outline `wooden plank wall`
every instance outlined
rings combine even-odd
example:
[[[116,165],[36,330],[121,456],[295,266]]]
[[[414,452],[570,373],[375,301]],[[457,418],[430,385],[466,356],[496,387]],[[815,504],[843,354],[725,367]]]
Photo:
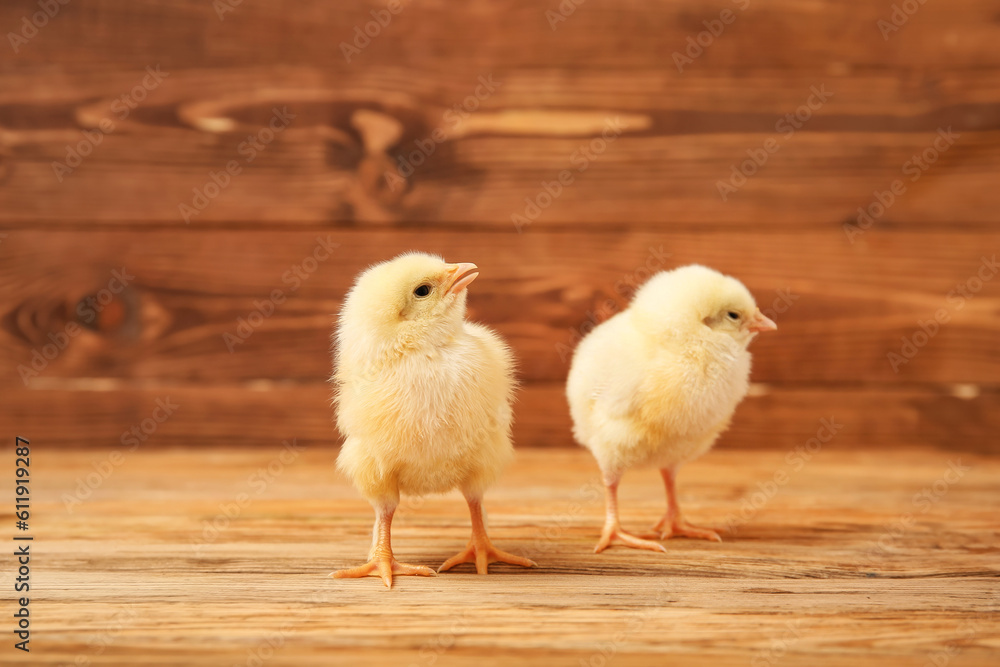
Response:
[[[516,435],[520,446],[571,446],[563,388],[570,350],[582,332],[620,307],[651,270],[700,261],[742,278],[781,326],[755,343],[755,394],[742,407],[724,446],[791,448],[805,443],[828,417],[845,424],[831,447],[889,447],[905,444],[1000,452],[1000,285],[991,261],[1000,248],[1000,13],[986,0],[926,3],[904,21],[889,2],[776,0],[524,2],[386,3],[72,0],[33,32],[23,21],[39,10],[35,2],[18,0],[0,5],[0,25],[9,42],[0,48],[0,361],[2,428],[61,446],[113,447],[167,396],[181,407],[142,440],[150,446],[209,443],[267,446],[290,436],[316,445],[335,443],[328,400],[329,333],[343,294],[359,269],[414,247],[483,267],[469,299],[472,316],[499,329],[517,349],[523,382]],[[277,289],[281,302],[251,330],[238,328]],[[379,17],[387,24],[352,50],[343,47]],[[925,339],[919,327],[938,313],[948,320]],[[730,179],[735,166],[757,157],[751,177]],[[874,216],[858,227],[859,206]],[[913,352],[904,364],[888,355]],[[105,299],[99,313],[86,299]]]

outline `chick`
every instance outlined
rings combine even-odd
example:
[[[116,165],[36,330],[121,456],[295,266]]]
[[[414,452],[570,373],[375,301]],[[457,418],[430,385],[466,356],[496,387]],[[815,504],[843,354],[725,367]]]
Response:
[[[703,266],[692,265],[656,274],[638,291],[629,307],[595,328],[576,348],[566,386],[576,439],[593,453],[600,467],[606,489],[606,521],[595,553],[619,542],[628,547],[665,551],[663,545],[625,532],[618,521],[617,488],[625,469],[654,466],[660,470],[666,487],[667,511],[647,538],[681,536],[721,541],[717,532],[693,526],[682,519],[674,487],[678,466],[706,452],[729,424],[735,408],[747,393],[751,360],[747,347],[759,332],[777,329],[776,324],[761,313],[743,283]]]
[[[496,561],[534,567],[533,561],[496,549],[487,535],[481,502],[484,491],[493,484],[513,455],[510,432],[514,386],[512,353],[502,339],[486,327],[465,321],[467,286],[479,275],[474,263],[446,264],[440,257],[411,252],[363,271],[344,301],[336,336],[334,384],[338,427],[345,440],[336,464],[372,504],[376,513],[369,563],[333,573],[334,578],[378,576],[391,588],[393,575],[435,575],[431,568],[396,562],[390,544],[391,521],[401,493],[418,495],[441,493],[459,487],[468,502],[473,534],[465,550],[444,562],[438,572],[466,562],[475,562],[478,574],[487,574],[488,564]]]

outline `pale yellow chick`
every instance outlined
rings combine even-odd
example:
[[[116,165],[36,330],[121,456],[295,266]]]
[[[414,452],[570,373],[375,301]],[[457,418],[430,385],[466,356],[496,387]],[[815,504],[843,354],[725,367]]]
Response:
[[[596,553],[617,542],[631,547],[665,551],[661,544],[629,534],[620,528],[616,489],[625,470],[636,467],[655,467],[660,470],[666,487],[667,511],[648,537],[684,536],[722,541],[715,531],[695,527],[682,520],[676,497],[675,480],[678,466],[706,452],[728,425],[736,407],[747,393],[751,361],[747,348],[758,332],[777,329],[775,323],[761,313],[743,283],[704,266],[692,265],[657,274],[640,289],[628,308],[595,328],[576,348],[566,385],[576,439],[593,453],[601,469],[606,490],[606,520]]]
[[[373,266],[361,274],[344,301],[337,329],[334,378],[338,428],[346,439],[336,463],[374,507],[376,515],[369,563],[333,573],[336,578],[376,575],[390,588],[393,574],[434,575],[430,568],[399,563],[393,557],[390,541],[391,521],[401,493],[418,495],[440,493],[459,487],[467,500],[472,520],[472,536],[466,549],[443,563],[439,572],[464,562],[475,562],[479,574],[487,574],[488,563],[497,561],[529,566],[534,562],[496,549],[487,536],[481,502],[484,491],[495,482],[513,454],[510,433],[514,382],[512,353],[500,337],[486,327],[465,321],[467,286],[479,275],[477,266],[469,263],[447,264],[440,257],[419,253],[409,253]]]

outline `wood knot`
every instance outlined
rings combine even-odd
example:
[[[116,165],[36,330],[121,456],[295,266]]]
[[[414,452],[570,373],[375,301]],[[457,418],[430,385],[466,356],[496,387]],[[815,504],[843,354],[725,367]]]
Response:
[[[129,275],[125,269],[117,270],[112,271],[112,277],[106,284],[83,295],[75,303],[72,314],[77,322],[85,328],[103,335],[130,338],[139,338],[138,294],[129,281],[135,277]]]
[[[350,121],[351,125],[361,137],[364,154],[358,165],[358,176],[362,189],[384,206],[396,206],[409,189],[410,185],[407,179],[399,174],[395,164],[389,155],[389,151],[400,143],[404,133],[404,126],[399,120],[387,114],[369,109],[361,108],[353,113]]]

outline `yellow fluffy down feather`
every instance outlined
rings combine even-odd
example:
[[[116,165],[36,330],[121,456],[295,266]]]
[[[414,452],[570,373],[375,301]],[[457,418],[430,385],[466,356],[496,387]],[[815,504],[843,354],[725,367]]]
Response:
[[[747,393],[751,359],[747,346],[759,332],[777,327],[759,312],[749,291],[739,281],[696,264],[657,274],[640,289],[628,308],[597,327],[576,347],[566,388],[577,440],[595,455],[611,495],[625,470],[635,467],[655,467],[662,470],[668,486],[668,501],[673,495],[673,474],[679,465],[706,452],[728,426],[735,409]],[[672,500],[667,523],[676,524],[673,533],[685,533],[677,510]],[[711,531],[690,531],[691,536],[717,538]],[[617,524],[617,506],[614,500],[614,518]],[[609,496],[609,517],[613,499]],[[618,529],[613,527],[609,540]]]
[[[639,291],[630,307],[594,329],[580,344],[574,353],[567,391],[577,439],[594,453],[602,469],[619,470],[639,466],[662,467],[690,460],[705,451],[728,425],[735,408],[747,393],[751,359],[747,346],[755,334],[725,314],[733,311],[748,321],[757,310],[752,297],[741,283],[704,267],[692,266],[658,274]]]
[[[498,550],[487,538],[481,503],[482,493],[495,482],[513,454],[511,435],[514,363],[510,349],[494,332],[483,326],[465,321],[467,286],[479,273],[475,264],[449,264],[433,255],[410,253],[371,267],[360,275],[343,304],[336,336],[334,384],[338,427],[345,439],[336,464],[375,507],[376,518],[370,562],[362,566],[334,573],[341,578],[377,575],[390,587],[393,574],[434,574],[428,568],[397,563],[390,552],[390,524],[401,493],[419,495],[460,489],[468,500],[473,534],[466,549],[440,566],[443,571],[463,562],[475,562],[478,573],[485,574],[489,563],[499,561],[531,566],[533,561]]]
[[[419,300],[412,291],[421,284],[444,279],[448,265],[439,258],[421,254],[410,254],[373,267],[360,276],[344,303],[337,333],[335,382],[338,426],[346,440],[336,463],[368,500],[398,502],[399,492],[410,494],[442,493],[458,487],[469,494],[480,494],[495,481],[513,454],[511,435],[514,360],[508,346],[487,327],[465,321],[467,291],[433,293]]]

